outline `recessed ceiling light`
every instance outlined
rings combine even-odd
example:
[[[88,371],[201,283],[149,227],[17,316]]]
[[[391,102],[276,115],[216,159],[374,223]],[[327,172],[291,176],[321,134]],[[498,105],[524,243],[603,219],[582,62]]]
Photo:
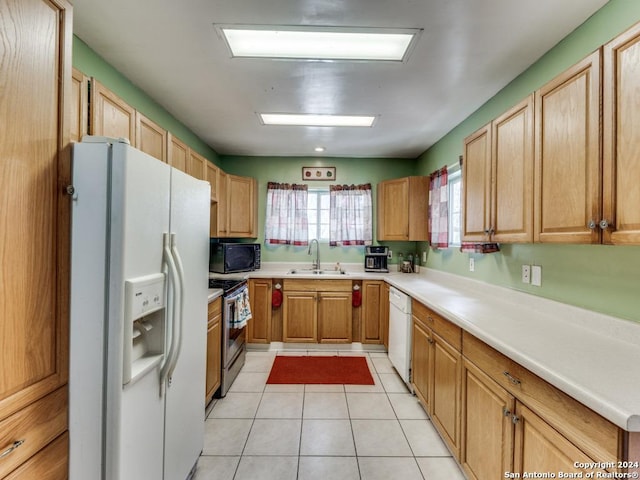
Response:
[[[234,57],[281,58],[286,59],[372,61],[404,61],[420,30],[414,29],[359,28],[287,26],[219,25],[217,27],[222,33]]]
[[[325,151],[325,147],[319,146],[314,148],[314,151],[320,153]]]
[[[370,115],[366,116],[348,115],[333,115],[311,114],[287,114],[265,113],[260,113],[259,116],[264,125],[299,126],[338,127],[371,127],[377,116]]]

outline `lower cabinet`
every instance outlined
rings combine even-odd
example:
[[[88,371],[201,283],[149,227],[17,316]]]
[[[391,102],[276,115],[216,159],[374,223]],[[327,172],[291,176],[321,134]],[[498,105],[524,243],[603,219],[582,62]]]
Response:
[[[68,471],[69,467],[68,462],[69,436],[68,432],[65,432],[39,452],[6,477],[3,480],[23,480],[27,479],[48,480],[58,480],[68,478]]]
[[[221,383],[221,334],[222,300],[220,297],[209,303],[208,310],[207,342],[205,396],[205,403],[209,403]]]
[[[623,449],[623,432],[610,422],[466,332],[463,337],[464,367],[462,391],[463,391],[462,448],[460,462],[468,478],[476,480],[492,480],[498,478],[524,478],[524,472],[582,474],[601,471],[596,469],[582,470],[575,466],[575,462],[603,464],[626,458]],[[505,476],[505,471],[515,475],[510,477]]]
[[[247,326],[247,343],[269,344],[272,340],[271,336],[272,326],[272,279],[261,279],[249,279],[249,295],[252,317]]]
[[[283,283],[283,342],[320,343],[352,343],[352,282],[343,280],[321,280],[285,279]]]
[[[434,425],[453,454],[458,458],[460,451],[461,381],[462,370],[461,341],[461,329],[436,314],[419,302],[413,301],[412,305],[413,335],[412,368],[412,383],[415,391],[431,418]]]
[[[385,317],[388,321],[388,285],[386,292],[386,298],[384,287],[387,284],[381,280],[363,280],[362,285],[362,334],[361,338],[363,343],[368,344],[384,344],[385,340]]]

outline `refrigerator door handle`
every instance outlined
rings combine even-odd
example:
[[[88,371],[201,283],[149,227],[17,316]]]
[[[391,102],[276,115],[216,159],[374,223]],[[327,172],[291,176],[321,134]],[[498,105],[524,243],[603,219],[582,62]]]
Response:
[[[182,261],[177,247],[176,238],[176,234],[172,233],[170,241],[171,247],[171,252],[176,266],[179,285],[179,313],[177,321],[177,335],[176,350],[169,367],[168,376],[170,382],[179,357],[182,346],[184,319],[184,270]],[[176,336],[176,332],[174,329],[174,336]]]
[[[172,310],[171,318],[166,318],[166,334],[169,340],[165,342],[166,348],[165,354],[160,369],[160,396],[163,396],[166,381],[169,376],[169,370],[175,356],[176,346],[176,323],[179,312],[178,311],[180,299],[178,272],[174,259],[171,253],[170,242],[170,237],[168,233],[163,234],[163,252],[164,256],[163,261],[167,265],[172,284]]]

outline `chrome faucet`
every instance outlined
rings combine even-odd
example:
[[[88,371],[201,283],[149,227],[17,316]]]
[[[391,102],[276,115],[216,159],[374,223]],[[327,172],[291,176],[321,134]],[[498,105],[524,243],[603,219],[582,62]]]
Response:
[[[313,243],[315,242],[316,244],[316,259],[312,266],[313,269],[320,269],[319,247],[319,243],[317,239],[314,238],[309,242],[308,255],[311,255],[311,248]]]

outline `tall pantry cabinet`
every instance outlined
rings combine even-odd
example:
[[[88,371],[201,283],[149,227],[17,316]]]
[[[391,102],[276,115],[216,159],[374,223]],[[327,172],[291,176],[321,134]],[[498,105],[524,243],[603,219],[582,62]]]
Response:
[[[3,40],[0,46],[0,82],[2,89],[0,100],[0,191],[2,208],[0,212],[0,413],[0,478],[61,479],[67,476],[67,417],[69,254],[70,199],[65,188],[70,182],[70,104],[72,96],[71,67],[72,7],[66,0],[3,0],[0,4],[0,30]]]

